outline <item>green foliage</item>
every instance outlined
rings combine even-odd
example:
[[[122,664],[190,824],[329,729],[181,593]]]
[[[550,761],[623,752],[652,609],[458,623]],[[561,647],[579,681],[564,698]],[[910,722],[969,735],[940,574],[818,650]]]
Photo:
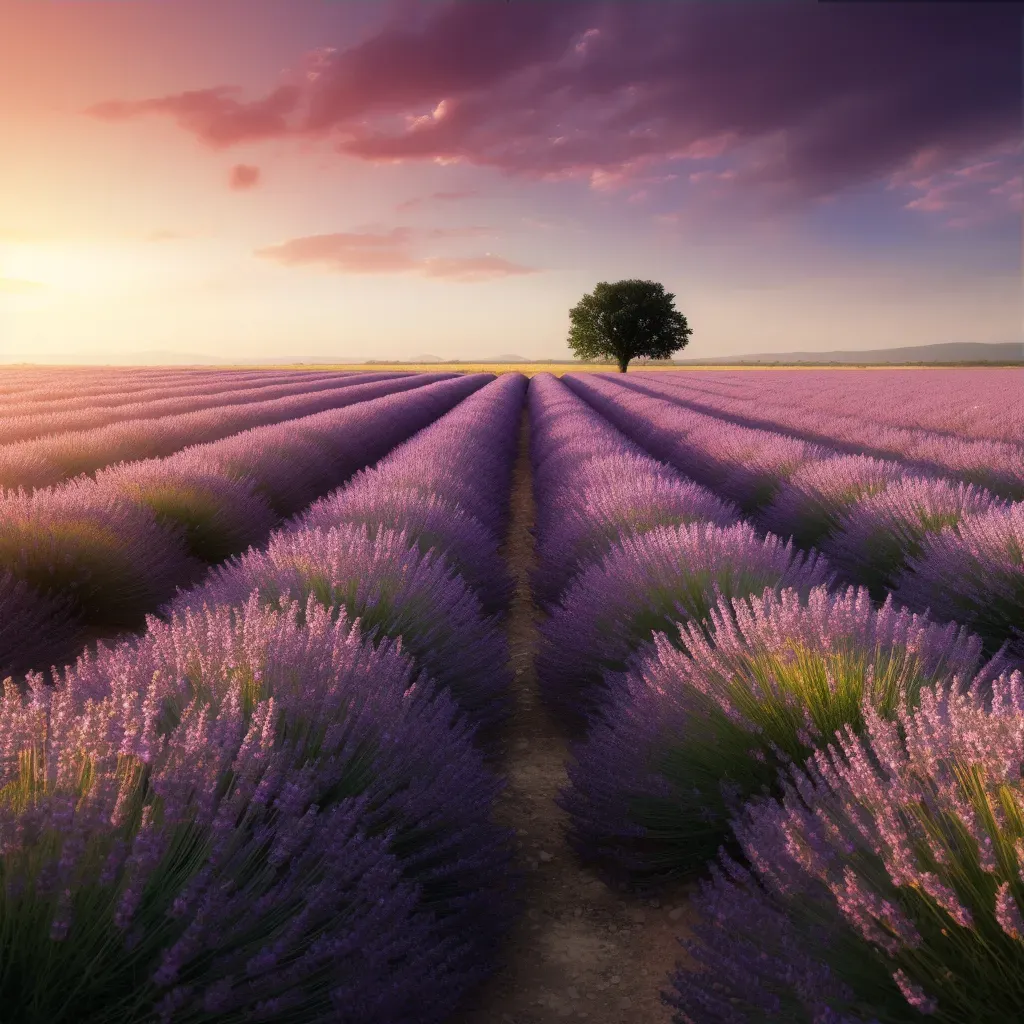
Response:
[[[687,344],[692,333],[685,316],[674,308],[674,294],[666,293],[661,283],[630,279],[613,283],[601,282],[570,310],[570,330],[568,343],[576,358],[584,360],[615,359],[621,372],[626,372],[628,364],[633,358],[667,359]]]

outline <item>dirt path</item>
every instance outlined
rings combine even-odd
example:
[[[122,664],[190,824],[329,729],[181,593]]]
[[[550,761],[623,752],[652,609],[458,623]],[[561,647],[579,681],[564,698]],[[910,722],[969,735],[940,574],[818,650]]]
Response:
[[[534,508],[528,451],[528,423],[524,414],[520,451],[514,474],[510,530],[504,552],[518,585],[507,623],[513,663],[516,708],[506,736],[507,748],[501,768],[510,780],[497,809],[499,821],[518,830],[518,857],[526,875],[525,896],[527,909],[509,938],[505,953],[506,966],[469,999],[450,1024],[547,1024],[558,1021],[585,1020],[593,1024],[670,1024],[671,1012],[660,1000],[658,991],[667,986],[667,974],[683,953],[675,938],[685,930],[687,886],[662,892],[660,900],[643,900],[629,893],[614,891],[581,866],[564,839],[567,816],[553,801],[566,782],[567,745],[540,702],[533,662],[540,615],[530,594],[529,575],[535,560],[533,536]]]

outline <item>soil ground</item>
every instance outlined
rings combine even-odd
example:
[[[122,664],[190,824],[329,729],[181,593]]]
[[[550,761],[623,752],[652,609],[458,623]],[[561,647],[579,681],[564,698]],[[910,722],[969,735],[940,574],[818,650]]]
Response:
[[[525,911],[506,943],[504,966],[470,997],[449,1024],[530,1024],[582,1020],[595,1024],[670,1024],[672,1011],[658,997],[675,963],[684,957],[676,937],[685,933],[690,886],[682,885],[661,891],[659,899],[643,899],[629,892],[615,891],[582,866],[564,839],[568,816],[554,803],[558,791],[567,784],[568,743],[548,717],[539,697],[533,662],[541,614],[532,600],[529,580],[535,557],[533,536],[534,508],[528,452],[528,424],[524,415],[519,455],[513,480],[511,524],[504,553],[518,585],[507,623],[514,673],[515,710],[505,736],[506,748],[499,768],[509,779],[496,813],[500,822],[517,830],[517,857],[525,876]]]

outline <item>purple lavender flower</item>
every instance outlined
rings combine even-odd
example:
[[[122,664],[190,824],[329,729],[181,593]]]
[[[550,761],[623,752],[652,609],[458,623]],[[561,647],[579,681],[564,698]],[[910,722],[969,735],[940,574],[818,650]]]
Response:
[[[954,526],[948,526],[926,538],[918,555],[908,558],[906,566],[895,582],[894,591],[897,598],[913,608],[930,608],[935,617],[963,622],[981,636],[993,652],[1006,641],[1011,641],[1015,657],[1024,658],[1024,502],[1016,502],[1008,507],[996,506],[987,511],[966,515]]]
[[[205,584],[180,594],[170,606],[172,610],[226,604],[242,605],[255,592],[265,604],[273,605],[286,597],[304,605],[309,594],[331,609],[345,608],[371,640],[393,637],[442,687],[450,689],[458,705],[478,724],[492,728],[505,716],[509,681],[507,644],[495,618],[484,618],[479,600],[441,555],[419,552],[402,532],[382,528],[372,537],[366,527],[344,526],[325,531],[309,530],[276,535],[264,551],[251,551],[214,570]]]
[[[815,555],[805,556],[772,535],[762,539],[747,523],[723,528],[706,523],[675,527],[661,527],[636,537],[627,537],[598,564],[588,568],[576,577],[547,621],[541,626],[542,644],[536,661],[542,695],[556,716],[577,731],[600,700],[603,671],[623,671],[631,653],[658,633],[691,620],[708,629],[710,611],[718,600],[759,594],[766,588],[793,587],[803,592],[833,579],[827,564]]]
[[[421,552],[435,551],[443,556],[479,596],[485,613],[494,613],[506,607],[512,591],[511,580],[495,539],[481,523],[458,505],[435,494],[407,487],[397,490],[383,487],[374,477],[353,483],[314,505],[291,530],[318,529],[322,531],[341,525],[366,527],[371,540],[382,529],[403,531],[410,544],[415,544]]]
[[[365,525],[373,536],[382,527],[405,531],[408,540],[425,552],[432,549],[443,555],[477,593],[487,613],[504,610],[511,595],[512,581],[498,550],[503,538],[517,434],[526,377],[510,374],[493,381],[398,447],[375,466],[357,474],[347,486],[315,504],[287,528],[292,532],[308,528],[326,529],[347,523]]]
[[[661,635],[634,660],[629,673],[610,679],[609,694],[586,740],[574,748],[569,787],[559,801],[571,815],[571,843],[583,857],[617,880],[649,881],[699,869],[729,837],[729,818],[741,802],[773,788],[781,766],[802,762],[845,726],[862,731],[864,701],[889,718],[902,706],[915,706],[922,687],[972,680],[979,686],[994,679],[1004,666],[999,660],[982,668],[982,641],[955,625],[939,626],[888,602],[876,610],[865,588],[834,594],[819,586],[804,597],[793,589],[719,604],[709,615],[713,644],[696,622],[679,627],[685,654]]]
[[[89,625],[110,628],[133,628],[142,624],[145,611],[171,596],[176,585],[193,577],[201,566],[186,555],[180,532],[159,524],[151,510],[102,489],[90,480],[81,480],[56,490],[9,492],[0,497],[0,566],[42,594],[67,601],[81,621]]]
[[[896,585],[896,578],[909,559],[919,556],[926,538],[948,527],[955,526],[965,517],[997,508],[1005,509],[1007,503],[998,500],[990,493],[968,484],[918,477],[891,482],[884,490],[857,501],[840,517],[835,531],[823,549],[833,563],[851,578],[868,585],[877,600]]]
[[[1024,947],[1017,924],[1024,901],[1022,766],[1024,762],[1024,676],[1015,672],[980,686],[945,685],[922,689],[917,710],[901,709],[893,722],[866,704],[863,736],[844,729],[834,745],[815,753],[804,769],[790,768],[782,801],[757,800],[735,818],[734,831],[760,885],[737,872],[732,882],[719,876],[696,903],[706,922],[697,927],[698,940],[683,943],[715,979],[708,988],[737,1013],[700,1019],[762,1020],[746,994],[754,987],[782,992],[810,1017],[814,1005],[827,1005],[835,1012],[860,1011],[883,1021],[914,1020],[922,1013],[943,1024],[967,1021],[996,1024],[1019,1016]],[[754,907],[769,903],[792,949],[775,949],[775,957],[737,963],[733,952],[768,940]],[[700,975],[676,975],[676,1007],[691,1015],[703,1006]],[[853,999],[804,980],[814,964],[849,988]]]
[[[168,465],[163,459],[124,464],[99,471],[96,476],[97,484],[104,490],[127,497],[135,503],[150,508],[159,522],[180,528],[185,543],[191,555],[207,563],[219,562],[253,544],[264,542],[278,519],[265,500],[257,493],[251,480],[229,478],[192,461],[187,456]]]
[[[574,574],[601,559],[623,536],[639,534],[658,527],[705,521],[724,526],[736,522],[738,510],[655,460],[626,438],[555,377],[543,373],[532,378],[530,391],[531,451],[537,506],[538,566],[533,579],[535,597],[544,605],[551,604]]]
[[[321,390],[315,383],[302,394],[239,406],[225,406],[161,418],[118,421],[87,431],[72,431],[0,447],[0,488],[43,487],[120,462],[171,455],[188,445],[215,441],[258,426],[278,423],[416,388],[449,375],[417,375],[363,383],[357,377],[331,382]]]
[[[188,556],[187,547],[210,558],[264,537],[268,520],[264,497],[276,516],[290,515],[430,422],[492,379],[490,374],[454,378],[282,424],[255,429],[219,442],[194,446],[169,458],[111,468],[99,474],[100,484],[86,478],[32,493],[12,492],[0,495],[0,567],[38,592],[67,603],[87,629],[106,631],[140,627],[144,615],[172,596],[176,586],[190,583],[202,569],[202,563]],[[39,657],[69,657],[75,648],[56,645],[49,655],[39,648]],[[20,661],[32,655],[27,645]],[[33,660],[29,667],[42,668],[42,662]]]
[[[488,971],[511,915],[510,836],[490,822],[499,782],[484,766],[457,708],[390,643],[368,645],[344,614],[334,616],[311,600],[301,620],[296,604],[269,612],[254,598],[241,608],[220,607],[157,622],[136,642],[86,656],[52,688],[34,676],[28,698],[9,688],[0,702],[0,864],[4,870],[6,928],[0,933],[0,992],[6,1012],[18,1018],[63,1022],[198,1020],[214,1013],[232,1018],[411,1024],[444,1020],[469,986]]]
[[[781,484],[773,502],[759,515],[759,523],[766,529],[781,536],[791,536],[798,547],[816,547],[835,530],[838,518],[865,497],[884,490],[887,486],[903,477],[906,469],[895,462],[885,461],[862,455],[841,455],[803,464]]]
[[[8,572],[0,571],[0,680],[29,671],[47,660],[55,660],[69,653],[77,633],[75,617],[70,602],[58,596],[44,596]]]

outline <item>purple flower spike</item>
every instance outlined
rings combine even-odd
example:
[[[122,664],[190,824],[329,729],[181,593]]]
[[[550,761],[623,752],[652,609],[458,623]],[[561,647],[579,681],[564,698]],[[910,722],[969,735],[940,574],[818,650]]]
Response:
[[[905,475],[905,468],[894,462],[881,460],[862,455],[847,455],[828,458],[804,464],[782,483],[773,501],[761,514],[758,521],[766,529],[781,536],[792,536],[798,547],[815,547],[834,531],[839,517],[863,498],[881,491]]]
[[[1024,661],[1024,501],[1007,506],[994,506],[987,511],[966,515],[954,526],[948,526],[926,538],[918,555],[908,559],[906,567],[895,582],[894,591],[897,599],[916,609],[929,608],[935,617],[963,622],[982,637],[992,652],[1009,640],[1011,655]]]
[[[440,686],[450,689],[456,701],[477,725],[495,726],[506,714],[509,678],[507,642],[495,619],[484,618],[478,598],[441,556],[419,552],[403,533],[388,529],[378,530],[373,538],[365,527],[343,526],[326,531],[314,530],[277,534],[264,551],[251,551],[215,570],[204,585],[183,593],[171,604],[171,610],[226,604],[243,605],[254,592],[269,605],[286,598],[304,603],[310,594],[330,609],[345,608],[351,619],[358,619],[365,634],[372,639],[394,638]]]
[[[926,1015],[943,1024],[965,1021],[996,1024],[1019,1017],[1024,948],[1019,925],[1024,898],[1021,810],[1024,806],[1024,676],[1014,671],[981,688],[942,684],[922,690],[917,710],[901,709],[893,722],[868,707],[862,736],[846,730],[828,748],[817,751],[803,769],[790,767],[781,800],[755,800],[736,816],[733,828],[753,875],[725,862],[697,901],[696,939],[682,943],[707,973],[677,972],[671,1002],[691,1019],[762,1021],[759,993],[772,991],[786,1010],[778,1019],[857,1019],[910,1022]]]
[[[766,589],[790,587],[806,592],[815,586],[831,582],[833,575],[823,559],[798,553],[772,535],[762,539],[747,523],[723,528],[705,523],[678,527],[664,527],[622,541],[600,562],[577,576],[541,630],[543,641],[536,663],[542,695],[554,714],[574,730],[579,730],[600,699],[603,671],[623,671],[631,654],[658,632],[674,631],[676,625],[690,621],[708,625],[711,609],[719,599],[761,594]]]
[[[9,687],[0,704],[0,845],[6,890],[5,929],[0,933],[1,991],[6,1015],[65,1024],[115,1019],[135,1024],[220,1017],[376,1024],[441,1024],[471,985],[489,972],[514,910],[509,835],[490,821],[500,783],[485,766],[455,705],[389,641],[371,646],[343,613],[335,616],[316,602],[267,611],[254,596],[244,607],[209,608],[157,622],[135,643],[85,656],[52,688],[36,678],[28,698]]]
[[[884,491],[865,497],[848,509],[839,521],[835,532],[823,549],[833,563],[850,578],[868,584],[877,600],[895,586],[897,577],[908,561],[920,555],[926,539],[948,527],[955,527],[963,518],[998,508],[1005,510],[1008,504],[997,499],[989,492],[968,484],[928,478],[908,478],[888,484]]]
[[[612,678],[607,699],[586,740],[573,750],[576,763],[569,767],[570,786],[560,801],[572,817],[571,841],[581,856],[617,880],[651,881],[698,870],[728,838],[730,816],[739,803],[774,787],[780,767],[802,762],[846,725],[862,730],[864,701],[890,719],[903,705],[915,705],[922,687],[972,681],[980,689],[991,684],[1005,665],[1000,660],[984,666],[981,640],[953,624],[939,626],[889,602],[875,609],[865,588],[832,594],[820,586],[804,596],[790,589],[720,604],[709,614],[713,644],[694,621],[680,627],[685,654],[661,635],[635,659],[628,674]]]

